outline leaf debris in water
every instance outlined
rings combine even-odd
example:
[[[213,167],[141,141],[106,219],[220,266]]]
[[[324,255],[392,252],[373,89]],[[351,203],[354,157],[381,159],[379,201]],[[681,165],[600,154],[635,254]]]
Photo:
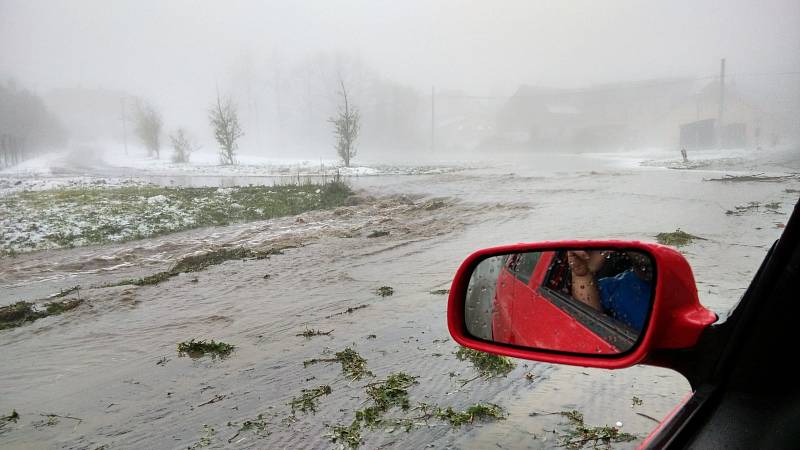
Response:
[[[563,432],[559,433],[560,445],[572,449],[578,449],[588,446],[596,448],[600,445],[608,447],[610,443],[629,442],[635,440],[636,436],[628,433],[622,432],[619,428],[606,426],[598,427],[587,426],[584,422],[583,414],[576,410],[562,411],[558,413],[569,420],[571,428]]]
[[[359,447],[362,441],[361,434],[361,426],[359,420],[354,420],[350,426],[334,425],[331,428],[329,435],[333,443],[338,443],[351,449],[355,449]]]
[[[303,389],[300,397],[294,397],[289,403],[292,409],[292,414],[294,414],[296,410],[300,410],[302,412],[309,412],[307,411],[315,412],[319,403],[319,398],[328,395],[333,391],[329,385],[320,385],[319,387],[311,389]]]
[[[9,305],[0,307],[0,330],[17,327],[52,315],[58,315],[76,308],[83,303],[83,299],[73,299],[69,300],[57,301],[37,305],[30,302],[22,301]]]
[[[176,345],[180,356],[188,355],[192,358],[198,358],[210,353],[213,359],[218,356],[221,357],[226,357],[235,349],[234,345],[229,344],[212,340],[208,341],[203,340],[197,341],[193,339],[189,341],[182,342]]]
[[[461,361],[468,360],[472,363],[474,367],[479,373],[481,377],[488,378],[501,376],[505,376],[515,368],[515,363],[509,359],[505,357],[462,347],[455,352],[455,356]]]
[[[304,336],[302,337],[310,338],[316,336],[320,336],[324,335],[329,336],[334,331],[333,329],[328,331],[323,331],[315,329],[309,329],[307,328],[301,333],[296,334],[296,336]]]
[[[248,419],[240,423],[230,421],[226,424],[229,426],[240,426],[236,432],[232,437],[228,439],[228,443],[232,443],[242,432],[252,430],[258,437],[265,437],[271,434],[267,429],[267,425],[269,424],[264,417],[263,414],[259,414],[255,419]]]
[[[372,372],[367,369],[367,361],[351,348],[348,347],[343,350],[336,353],[334,358],[324,358],[307,360],[303,362],[304,367],[322,362],[340,362],[343,372],[352,380],[359,380],[366,376],[375,376]]]
[[[289,245],[265,250],[253,250],[245,247],[223,248],[196,255],[192,255],[182,258],[174,265],[169,270],[160,272],[137,279],[128,279],[108,286],[114,286],[133,285],[138,286],[155,285],[169,279],[182,273],[199,272],[211,266],[221,264],[229,260],[264,259],[272,255],[282,254],[283,250],[293,247]]]
[[[706,240],[698,236],[692,235],[683,231],[678,228],[675,232],[663,232],[656,235],[656,239],[659,244],[679,247],[690,244],[694,240]]]
[[[451,406],[445,409],[437,408],[434,413],[435,417],[447,421],[453,426],[458,427],[464,424],[476,421],[501,420],[505,419],[503,410],[500,406],[493,404],[482,404],[478,403],[469,407],[463,411],[456,411]]]
[[[390,296],[394,294],[394,289],[390,286],[382,286],[375,290],[377,296],[384,297]]]
[[[363,304],[353,307],[349,307],[344,311],[337,313],[332,314],[325,317],[327,319],[346,314],[350,314],[357,310],[365,308],[369,306],[368,304]]]

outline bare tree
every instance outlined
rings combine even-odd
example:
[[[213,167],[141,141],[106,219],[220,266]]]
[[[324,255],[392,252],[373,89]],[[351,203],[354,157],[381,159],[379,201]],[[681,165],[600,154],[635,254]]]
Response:
[[[160,158],[160,141],[163,125],[163,120],[160,114],[153,105],[140,99],[136,103],[134,114],[135,129],[135,133],[148,150],[148,155],[151,156],[155,155],[157,159]]]
[[[169,136],[173,149],[173,153],[171,158],[172,162],[179,163],[185,163],[189,162],[190,155],[199,148],[188,135],[183,128],[179,128],[175,133]]]
[[[358,137],[360,129],[360,114],[358,108],[350,103],[350,99],[343,80],[339,78],[340,90],[338,93],[341,99],[336,116],[330,117],[328,121],[334,125],[334,134],[336,138],[335,147],[338,155],[342,160],[346,167],[350,167],[350,162],[356,155],[356,151],[355,142]]]
[[[244,135],[239,124],[237,109],[229,96],[223,100],[217,92],[216,102],[209,111],[209,118],[214,131],[215,139],[220,146],[219,155],[221,164],[226,165],[231,165],[236,164],[235,154],[238,146],[237,140]]]

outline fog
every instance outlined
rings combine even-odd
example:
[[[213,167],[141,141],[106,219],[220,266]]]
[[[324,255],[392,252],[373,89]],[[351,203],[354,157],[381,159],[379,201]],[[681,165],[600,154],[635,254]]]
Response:
[[[613,91],[635,103],[671,105],[650,113],[654,117],[675,114],[673,106],[693,97],[697,111],[708,106],[710,117],[718,115],[715,106],[699,100],[708,86],[718,82],[721,58],[726,58],[726,88],[731,96],[758,111],[759,118],[736,118],[762,137],[775,134],[778,143],[796,138],[798,104],[800,100],[800,3],[789,0],[758,2],[673,1],[669,2],[519,2],[487,3],[408,1],[402,2],[327,2],[96,1],[66,2],[0,0],[0,83],[36,94],[67,130],[67,140],[49,147],[66,147],[93,142],[106,148],[141,145],[131,134],[133,104],[143,98],[163,115],[164,136],[183,126],[206,151],[216,148],[207,115],[217,93],[231,97],[238,108],[244,134],[239,152],[280,158],[315,157],[336,159],[330,118],[336,112],[338,80],[342,78],[363,118],[358,157],[372,162],[398,153],[423,154],[433,147],[440,156],[456,156],[510,146],[517,150],[592,150],[597,145],[606,149],[678,146],[678,127],[689,120],[679,116],[665,133],[663,124],[583,120],[571,124],[580,129],[548,135],[560,117],[509,126],[503,117],[533,114],[531,105],[512,108],[512,96],[550,98],[539,103],[552,114],[604,115],[605,105],[616,103],[617,98],[575,98],[574,92]],[[609,128],[625,128],[624,138],[595,141],[596,130],[607,137]],[[683,85],[661,101],[650,97],[654,91]],[[21,133],[8,119],[0,128],[6,134]],[[652,87],[650,95],[628,88],[642,83]],[[618,114],[627,117],[642,108],[637,104]],[[749,138],[742,146],[763,146]]]

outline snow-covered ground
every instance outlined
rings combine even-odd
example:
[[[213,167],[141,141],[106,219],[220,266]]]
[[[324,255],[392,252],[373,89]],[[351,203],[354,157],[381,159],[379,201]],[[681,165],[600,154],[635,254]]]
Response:
[[[220,165],[217,153],[207,151],[193,152],[189,163],[173,163],[165,153],[160,159],[147,156],[141,149],[131,149],[127,152],[113,146],[83,146],[61,151],[46,153],[25,161],[18,165],[0,170],[0,176],[13,177],[54,176],[69,174],[142,176],[253,176],[287,177],[294,176],[333,176],[337,174],[344,176],[416,175],[448,173],[475,166],[468,164],[428,160],[423,164],[413,162],[388,164],[384,162],[361,160],[354,161],[351,167],[345,167],[337,159],[279,158],[239,153],[236,165]]]

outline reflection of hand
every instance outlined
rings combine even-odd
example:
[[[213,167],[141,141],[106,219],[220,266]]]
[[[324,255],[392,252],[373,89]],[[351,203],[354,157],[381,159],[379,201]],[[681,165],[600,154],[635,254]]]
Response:
[[[574,251],[568,251],[567,253],[569,265],[573,274],[577,276],[585,276],[597,272],[603,264],[604,256],[602,251],[590,251],[576,250]]]

